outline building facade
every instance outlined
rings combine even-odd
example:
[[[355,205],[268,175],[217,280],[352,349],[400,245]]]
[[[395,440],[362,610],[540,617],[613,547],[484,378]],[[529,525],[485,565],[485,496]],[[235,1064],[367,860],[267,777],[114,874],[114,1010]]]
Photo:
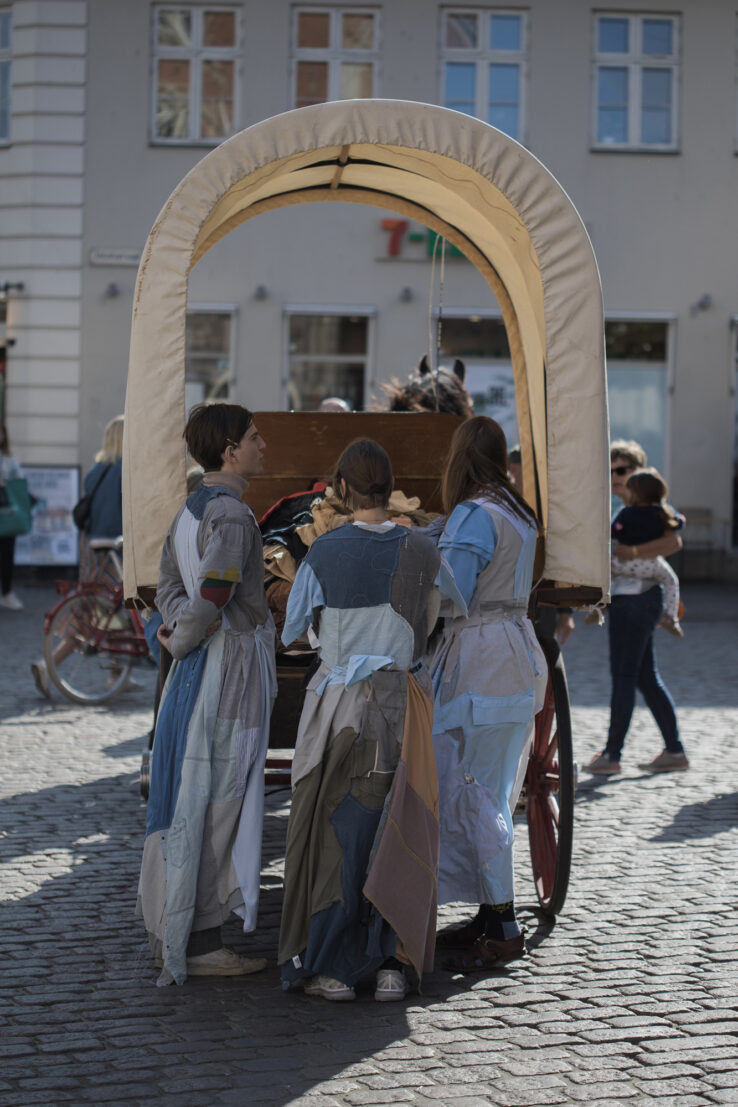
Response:
[[[323,100],[367,96],[438,103],[483,118],[523,143],[559,180],[577,207],[593,241],[604,286],[612,437],[638,438],[669,481],[673,502],[691,516],[692,542],[713,550],[730,550],[738,540],[735,498],[738,149],[737,12],[726,0],[592,4],[579,0],[532,0],[520,5],[442,3],[438,0],[386,0],[372,4],[302,4],[279,0],[224,3],[155,3],[147,0],[0,0],[0,364],[4,381],[3,403],[14,451],[28,464],[90,464],[107,420],[123,409],[135,270],[149,229],[176,184],[213,145],[263,118]],[[502,319],[487,285],[472,265],[422,226],[390,212],[334,204],[306,205],[261,216],[228,235],[198,265],[191,276],[187,368],[187,400],[228,396],[258,410],[313,408],[327,395],[341,395],[358,408],[382,403],[382,382],[407,373],[437,339],[444,359],[462,357],[477,409],[495,415],[515,438],[514,392]]]

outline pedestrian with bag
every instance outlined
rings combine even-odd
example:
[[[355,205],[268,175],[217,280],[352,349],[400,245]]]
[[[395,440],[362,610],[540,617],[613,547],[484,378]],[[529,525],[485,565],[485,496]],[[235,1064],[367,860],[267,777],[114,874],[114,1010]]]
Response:
[[[113,574],[111,560],[104,550],[98,551],[90,547],[90,539],[118,539],[122,533],[122,456],[124,417],[120,415],[111,419],[105,428],[102,447],[95,457],[95,462],[84,479],[83,495],[73,509],[73,518],[79,529],[79,565],[78,576],[80,581],[102,579],[107,571],[111,578],[108,582],[114,589],[120,583],[118,576]],[[44,697],[51,698],[51,685],[45,660],[41,658],[31,663],[31,670],[37,690]],[[56,648],[55,659],[60,661],[72,651],[72,645],[65,640]],[[139,686],[131,676],[127,686],[133,689]]]
[[[4,423],[0,423],[0,608],[12,611],[23,611],[23,603],[12,590],[12,586],[16,537],[31,530],[31,509],[27,486],[20,464],[11,452],[7,430]]]

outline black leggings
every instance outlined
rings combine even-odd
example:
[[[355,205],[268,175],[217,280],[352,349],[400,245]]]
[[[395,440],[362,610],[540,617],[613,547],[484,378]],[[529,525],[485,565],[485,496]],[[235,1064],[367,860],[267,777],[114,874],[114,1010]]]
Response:
[[[10,592],[12,587],[12,581],[14,557],[15,541],[15,536],[10,537],[0,537],[0,591],[3,596]]]

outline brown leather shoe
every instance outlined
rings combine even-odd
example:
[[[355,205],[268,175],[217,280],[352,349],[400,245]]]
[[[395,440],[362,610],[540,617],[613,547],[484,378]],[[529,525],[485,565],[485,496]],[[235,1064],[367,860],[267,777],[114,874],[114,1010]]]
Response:
[[[461,951],[445,960],[442,966],[445,970],[460,973],[471,973],[484,971],[524,956],[526,951],[524,937],[522,933],[516,937],[506,940],[499,940],[483,936],[479,938],[467,949]]]
[[[481,918],[477,916],[465,924],[447,929],[437,934],[436,939],[436,948],[447,949],[465,949],[473,945],[475,941],[483,935],[484,929],[484,924]]]

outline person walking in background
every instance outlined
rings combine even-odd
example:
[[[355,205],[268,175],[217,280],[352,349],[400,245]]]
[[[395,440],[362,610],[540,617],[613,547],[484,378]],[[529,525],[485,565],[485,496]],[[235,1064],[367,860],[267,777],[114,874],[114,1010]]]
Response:
[[[112,419],[106,426],[101,450],[96,455],[94,464],[85,476],[83,487],[85,495],[91,496],[90,514],[86,530],[80,532],[80,557],[79,576],[81,580],[93,579],[106,570],[106,555],[104,551],[91,550],[89,544],[90,539],[117,539],[122,533],[122,461],[124,417],[120,415]]]
[[[273,700],[276,693],[275,630],[266,600],[261,535],[252,511],[243,500],[249,478],[262,472],[264,443],[249,411],[238,405],[220,403],[195,407],[189,417],[184,435],[190,455],[205,470],[202,482],[177,512],[163,546],[155,604],[163,619],[157,638],[175,659],[164,689],[156,725],[137,911],[144,920],[155,962],[162,970],[158,984],[183,983],[188,975],[234,976],[263,970],[267,961],[242,956],[222,944],[221,926],[234,911],[242,920],[244,932],[255,929],[258,904],[264,793],[263,777]]]
[[[620,759],[635,705],[636,689],[641,692],[664,740],[664,749],[652,761],[638,764],[643,771],[657,773],[686,770],[689,764],[680,736],[674,704],[658,670],[654,649],[653,634],[663,612],[662,589],[655,579],[623,575],[613,575],[610,604],[607,615],[612,685],[609,728],[605,748],[588,763],[586,770],[597,775],[614,775],[621,771]],[[647,457],[641,446],[634,441],[616,440],[611,445],[611,487],[614,495],[625,501],[628,495],[627,482],[630,475],[647,467]],[[619,562],[668,556],[681,548],[682,540],[672,527],[660,537],[632,546],[617,542],[612,553]]]
[[[439,933],[438,946],[459,950],[443,964],[452,971],[477,972],[522,956],[526,947],[514,910],[513,813],[521,783],[520,770],[545,689],[548,666],[527,614],[539,526],[534,514],[509,478],[507,446],[503,429],[489,417],[477,416],[462,424],[454,434],[441,488],[447,520],[438,546],[447,559],[469,611],[468,618],[445,614],[442,636],[430,663],[435,695],[434,742],[439,779],[441,827],[439,901],[480,904],[476,917],[464,926]]]
[[[108,572],[112,578],[109,582],[114,588],[120,583],[117,575],[112,572],[112,564],[105,550],[95,550],[90,547],[90,539],[118,539],[122,533],[122,457],[124,417],[120,415],[113,418],[105,428],[102,447],[95,457],[95,462],[84,479],[83,487],[84,495],[92,497],[86,528],[79,533],[79,565],[78,576],[80,581],[100,579]],[[38,693],[47,698],[51,698],[51,685],[45,660],[41,658],[31,663],[31,671]],[[60,661],[72,651],[73,646],[65,640],[55,650],[55,659]],[[137,682],[131,677],[128,683],[128,688],[138,688]]]
[[[23,603],[12,590],[15,548],[15,536],[0,537],[0,607],[12,611],[23,611]],[[0,481],[9,480],[23,475],[20,464],[11,452],[7,430],[4,423],[0,423]]]

